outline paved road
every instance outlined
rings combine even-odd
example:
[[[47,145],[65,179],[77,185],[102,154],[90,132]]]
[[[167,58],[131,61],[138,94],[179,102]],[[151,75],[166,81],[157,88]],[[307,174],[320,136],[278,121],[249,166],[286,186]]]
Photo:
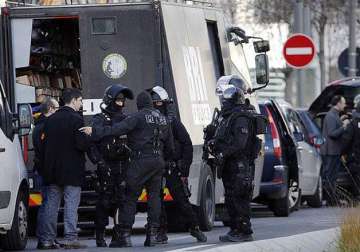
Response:
[[[327,208],[317,209],[305,208],[293,213],[290,217],[284,218],[275,217],[269,212],[262,209],[257,209],[254,213],[253,224],[256,240],[261,240],[287,236],[308,232],[326,229],[338,226],[341,220],[343,210],[338,208]],[[223,233],[227,232],[227,228],[223,227],[221,222],[216,222],[214,229],[210,232],[206,233],[208,237],[208,243],[197,243],[191,236],[186,233],[173,233],[169,235],[169,244],[158,246],[154,248],[143,248],[144,235],[144,231],[143,227],[145,218],[144,216],[138,216],[135,226],[136,234],[132,236],[133,248],[129,249],[121,249],[121,251],[170,251],[185,248],[190,251],[197,250],[202,250],[206,248],[220,246],[225,244],[218,241],[218,236]],[[94,239],[93,237],[81,237],[82,242],[88,245],[87,250],[75,250],[79,252],[84,251],[112,251],[116,249],[102,249],[96,248]],[[28,251],[35,250],[36,244],[36,240],[31,238],[27,248]],[[108,236],[108,241],[111,239]]]

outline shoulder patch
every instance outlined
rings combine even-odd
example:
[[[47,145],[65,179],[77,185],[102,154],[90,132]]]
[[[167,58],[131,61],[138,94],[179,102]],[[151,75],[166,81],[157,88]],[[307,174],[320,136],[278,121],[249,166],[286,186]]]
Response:
[[[241,128],[241,133],[244,134],[248,134],[248,129],[244,127]]]

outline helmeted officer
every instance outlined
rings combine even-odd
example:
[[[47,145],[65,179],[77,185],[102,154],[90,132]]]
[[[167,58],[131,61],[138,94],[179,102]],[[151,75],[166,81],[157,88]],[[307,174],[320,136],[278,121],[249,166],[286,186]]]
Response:
[[[96,243],[98,247],[107,247],[104,237],[105,227],[109,224],[108,219],[109,216],[114,217],[117,209],[121,210],[124,201],[125,193],[125,169],[127,165],[129,157],[129,152],[126,145],[126,136],[107,136],[97,141],[90,150],[89,157],[93,163],[97,164],[97,183],[96,190],[98,194],[98,198],[96,206],[96,217],[95,221],[96,229]],[[105,91],[103,101],[100,106],[102,112],[95,115],[92,120],[93,127],[111,126],[116,123],[120,122],[127,116],[122,112],[125,105],[125,99],[133,99],[133,92],[128,88],[120,84],[116,84],[108,87]],[[116,247],[116,236],[113,235],[110,247]]]
[[[170,123],[174,140],[175,151],[173,157],[165,157],[167,164],[164,176],[166,182],[166,186],[169,190],[173,199],[179,208],[179,213],[185,217],[190,234],[200,242],[207,242],[207,237],[201,231],[199,227],[199,223],[197,215],[194,211],[190,202],[189,203],[190,192],[188,188],[188,179],[190,167],[193,159],[193,148],[191,139],[184,125],[176,118],[174,109],[172,109],[172,102],[166,90],[158,85],[149,90],[155,108],[156,108],[164,115],[165,115]],[[156,240],[162,243],[167,243],[167,216],[164,202],[162,200],[162,209],[160,221],[160,228]]]
[[[225,203],[230,219],[230,226],[231,230],[225,235],[219,237],[220,241],[248,241],[252,240],[252,230],[250,220],[250,204],[252,197],[253,186],[251,166],[250,163],[255,151],[254,146],[256,138],[256,131],[252,113],[250,113],[245,102],[244,92],[239,88],[231,84],[223,86],[221,92],[217,88],[217,95],[220,95],[221,103],[221,110],[216,128],[213,135],[212,151],[216,158],[217,174],[219,178],[222,178],[225,190]]]
[[[347,155],[347,164],[353,178],[354,185],[353,191],[354,195],[359,202],[360,200],[360,95],[357,95],[354,99],[354,109],[352,115],[352,120],[347,126],[343,135],[344,147],[345,151]]]
[[[131,150],[131,157],[129,166],[127,170],[126,183],[126,193],[124,206],[119,213],[119,224],[115,225],[117,246],[122,247],[131,247],[130,232],[135,220],[137,200],[145,185],[148,194],[149,214],[149,222],[144,246],[153,246],[157,244],[156,237],[160,225],[159,221],[161,208],[161,203],[159,195],[159,191],[161,187],[162,176],[165,165],[164,156],[169,156],[173,155],[173,147],[171,131],[168,121],[158,110],[153,108],[152,100],[149,93],[144,91],[137,96],[137,106],[139,111],[130,115],[122,121],[111,126],[95,127],[85,127],[80,130],[90,135],[95,139],[113,135],[118,136],[126,134],[128,141],[128,145]]]

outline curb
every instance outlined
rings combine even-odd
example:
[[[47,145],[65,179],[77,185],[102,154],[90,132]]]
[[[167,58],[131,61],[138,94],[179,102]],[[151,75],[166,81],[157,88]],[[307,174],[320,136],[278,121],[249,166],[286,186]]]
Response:
[[[338,227],[329,229],[318,231],[305,233],[291,236],[250,242],[246,243],[239,243],[228,245],[217,246],[219,244],[212,244],[216,246],[216,247],[211,246],[210,244],[197,246],[193,247],[174,250],[171,252],[191,251],[222,252],[270,252],[337,252],[337,240],[340,231]]]

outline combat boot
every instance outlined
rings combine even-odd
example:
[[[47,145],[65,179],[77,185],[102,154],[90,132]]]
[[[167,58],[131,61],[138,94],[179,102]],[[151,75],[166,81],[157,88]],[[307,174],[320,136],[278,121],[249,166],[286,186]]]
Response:
[[[113,229],[113,233],[111,242],[109,246],[111,248],[131,247],[132,247],[131,238],[130,238],[131,236],[130,229],[123,229],[118,226],[120,225],[115,225],[115,227]]]
[[[152,227],[148,227],[147,230],[146,236],[146,240],[144,242],[144,246],[149,247],[155,246],[163,243],[160,242],[156,240],[158,233],[158,228]]]
[[[96,246],[99,247],[107,247],[106,240],[105,242],[105,237],[104,230],[96,230]]]
[[[191,236],[192,236],[196,238],[198,242],[206,242],[207,240],[207,238],[205,234],[200,230],[199,226],[195,226],[195,227],[190,228],[190,231],[189,229]]]
[[[243,242],[252,241],[254,240],[252,234],[245,234],[241,232],[237,229],[231,229],[228,233],[219,237],[219,240],[223,242]]]
[[[160,227],[158,232],[157,233],[156,237],[156,241],[161,244],[167,244],[168,242],[167,229],[162,227]]]

